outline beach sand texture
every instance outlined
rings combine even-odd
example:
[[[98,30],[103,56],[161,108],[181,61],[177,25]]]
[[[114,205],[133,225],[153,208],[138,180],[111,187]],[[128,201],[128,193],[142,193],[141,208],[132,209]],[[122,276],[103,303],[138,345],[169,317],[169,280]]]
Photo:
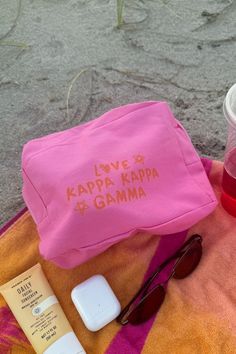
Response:
[[[213,158],[222,159],[225,145],[226,125],[222,111],[222,104],[227,90],[236,80],[236,0],[230,0],[161,0],[126,0],[124,11],[125,25],[120,29],[116,29],[116,0],[0,0],[0,72],[0,162],[1,166],[0,193],[0,225],[14,215],[24,205],[21,195],[21,178],[20,167],[22,146],[27,140],[77,125],[81,121],[87,121],[114,107],[131,102],[149,100],[164,100],[168,101],[176,117],[183,123],[199,153]],[[85,70],[75,82],[70,92],[68,117],[66,108],[67,94],[72,80],[81,70]],[[20,9],[16,24],[10,33],[3,38],[13,25],[20,5]]]

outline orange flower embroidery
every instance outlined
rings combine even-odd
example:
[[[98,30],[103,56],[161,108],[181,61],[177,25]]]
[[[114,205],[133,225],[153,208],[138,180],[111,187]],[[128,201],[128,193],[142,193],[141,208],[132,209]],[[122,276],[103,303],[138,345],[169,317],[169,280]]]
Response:
[[[139,164],[144,164],[144,156],[140,154],[132,156],[134,157],[134,159],[135,163],[137,164],[141,163]]]
[[[85,212],[89,207],[86,202],[87,201],[82,200],[84,201],[78,202],[77,202],[75,210],[80,212],[81,215],[84,215]]]

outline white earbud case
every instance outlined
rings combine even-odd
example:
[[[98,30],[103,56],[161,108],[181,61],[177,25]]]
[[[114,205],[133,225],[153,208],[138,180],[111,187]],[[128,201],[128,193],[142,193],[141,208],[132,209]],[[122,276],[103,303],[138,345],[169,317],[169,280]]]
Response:
[[[120,304],[114,293],[106,280],[102,275],[94,275],[74,288],[71,293],[71,298],[85,325],[90,331],[96,331],[100,329],[116,318],[119,314],[121,310]]]

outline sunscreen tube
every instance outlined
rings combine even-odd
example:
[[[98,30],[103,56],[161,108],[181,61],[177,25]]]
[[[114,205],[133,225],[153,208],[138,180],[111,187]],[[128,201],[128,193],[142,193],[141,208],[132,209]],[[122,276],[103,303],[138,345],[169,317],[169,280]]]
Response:
[[[0,287],[0,293],[2,294],[34,349],[39,354],[86,354],[82,346],[78,340],[47,280],[43,272],[40,263],[36,265],[7,283]]]

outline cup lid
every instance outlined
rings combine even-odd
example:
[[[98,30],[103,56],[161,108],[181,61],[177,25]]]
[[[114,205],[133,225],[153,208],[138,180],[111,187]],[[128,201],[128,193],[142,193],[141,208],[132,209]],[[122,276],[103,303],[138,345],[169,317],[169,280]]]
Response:
[[[229,90],[224,101],[223,108],[224,114],[228,122],[235,127],[236,127],[236,84],[234,84]]]

